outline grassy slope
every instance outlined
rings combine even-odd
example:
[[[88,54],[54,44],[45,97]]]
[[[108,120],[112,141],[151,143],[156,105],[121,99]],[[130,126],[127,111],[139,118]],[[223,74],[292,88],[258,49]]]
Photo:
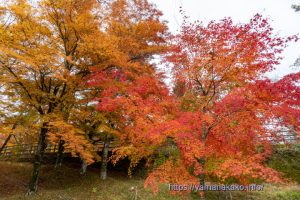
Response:
[[[143,179],[136,177],[129,179],[127,178],[126,174],[115,171],[110,171],[108,181],[101,181],[98,174],[99,170],[96,168],[89,169],[87,175],[82,176],[78,173],[79,169],[79,166],[73,165],[64,166],[55,170],[52,165],[43,166],[39,184],[39,190],[37,195],[32,197],[25,197],[24,195],[31,171],[31,165],[24,163],[14,163],[0,162],[0,167],[1,171],[0,176],[0,199],[11,200],[21,199],[44,200],[57,200],[55,199],[70,200],[126,200],[135,199],[134,191],[129,189],[133,187],[137,187],[138,199],[147,200],[156,200],[197,199],[197,195],[191,195],[183,197],[169,195],[167,186],[162,186],[160,194],[154,195],[150,191],[143,189]],[[233,199],[241,200],[245,199],[266,200],[268,199],[273,200],[300,200],[300,187],[297,185],[280,186],[266,185],[264,191],[260,192],[231,192]],[[210,192],[207,199],[225,199],[226,194],[229,198],[229,193],[221,192]]]
[[[53,199],[74,200],[113,200],[134,199],[134,191],[130,190],[133,187],[137,186],[138,195],[138,199],[181,199],[170,195],[166,191],[161,193],[156,196],[149,191],[143,190],[143,180],[139,178],[134,178],[130,179],[123,173],[115,171],[109,173],[109,178],[105,181],[101,181],[97,169],[90,169],[87,174],[83,176],[79,174],[79,170],[78,166],[64,166],[58,169],[54,169],[53,165],[43,166],[39,184],[39,190],[37,195],[33,197],[25,197],[24,195],[31,171],[31,165],[24,163],[8,163],[0,162],[0,167],[1,171],[0,178],[0,199],[14,200],[17,199],[32,199],[55,200]]]
[[[290,146],[292,147],[287,147],[283,145],[282,146],[278,145],[279,146],[275,149],[271,159],[269,160],[268,165],[273,168],[283,173],[285,178],[292,180],[290,181],[295,181],[300,184],[300,143],[298,144]]]

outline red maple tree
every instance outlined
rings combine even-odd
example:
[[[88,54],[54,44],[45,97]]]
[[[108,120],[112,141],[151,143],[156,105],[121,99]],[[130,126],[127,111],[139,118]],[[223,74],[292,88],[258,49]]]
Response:
[[[247,24],[234,24],[230,18],[226,18],[218,22],[212,21],[206,25],[200,22],[188,23],[186,16],[180,33],[172,38],[172,46],[166,60],[172,64],[175,80],[175,88],[174,92],[180,102],[180,111],[172,122],[168,122],[163,126],[169,126],[169,131],[173,129],[172,137],[176,144],[179,154],[174,161],[174,156],[151,173],[147,179],[145,185],[157,190],[157,181],[185,184],[195,183],[199,181],[201,186],[205,184],[205,176],[215,177],[219,182],[225,182],[233,179],[237,182],[244,183],[249,183],[253,178],[257,178],[272,182],[282,182],[280,174],[272,169],[265,166],[264,161],[272,152],[270,136],[276,141],[284,140],[278,133],[278,129],[287,128],[295,134],[299,133],[300,116],[299,103],[299,73],[286,76],[275,83],[264,77],[265,72],[272,71],[281,59],[280,54],[290,40],[297,40],[296,36],[285,38],[275,35],[267,20],[257,14]]]

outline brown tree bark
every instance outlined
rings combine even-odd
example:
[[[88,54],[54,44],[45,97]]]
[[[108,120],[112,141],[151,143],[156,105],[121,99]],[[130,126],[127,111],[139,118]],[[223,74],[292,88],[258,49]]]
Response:
[[[27,196],[28,195],[34,194],[37,190],[38,185],[38,181],[40,170],[42,160],[46,146],[46,137],[48,130],[48,128],[46,128],[47,124],[48,123],[43,123],[43,125],[41,129],[40,130],[38,145],[34,160],[33,166],[33,170],[30,182],[29,183],[29,188],[27,192]]]
[[[203,154],[203,157],[202,155],[198,161],[202,169],[202,171],[199,175],[199,181],[200,187],[203,187],[201,188],[205,189],[205,165],[206,159],[205,161],[205,157]],[[204,149],[206,145],[207,130],[206,124],[204,123],[203,122],[202,129],[201,139],[202,141]],[[200,200],[204,200],[206,199],[205,196],[205,191],[204,189],[203,192],[201,196],[200,195]]]
[[[87,168],[87,164],[85,160],[83,159],[82,158],[82,162],[80,174],[82,175],[86,174]]]
[[[55,168],[60,167],[62,164],[63,158],[64,146],[63,146],[65,142],[64,140],[60,140],[58,146],[58,150],[55,166]]]
[[[106,139],[105,139],[103,148],[102,153],[102,157],[101,168],[100,177],[102,180],[106,180],[107,176],[107,163],[108,157],[109,145],[111,140],[109,136],[106,136]]]

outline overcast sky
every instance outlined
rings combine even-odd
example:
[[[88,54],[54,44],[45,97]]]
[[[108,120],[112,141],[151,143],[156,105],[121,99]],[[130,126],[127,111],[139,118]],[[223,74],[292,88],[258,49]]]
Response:
[[[218,20],[229,16],[236,22],[247,22],[257,13],[261,13],[264,17],[268,17],[274,30],[282,36],[294,35],[300,33],[300,12],[295,12],[291,7],[292,4],[300,4],[300,0],[149,0],[156,4],[159,9],[163,11],[164,17],[169,23],[170,30],[174,33],[178,30],[182,20],[178,10],[181,5],[183,9],[193,20],[199,19],[200,21],[207,22],[211,20]],[[279,78],[286,74],[296,71],[300,71],[300,67],[296,68],[291,66],[300,55],[300,40],[296,43],[290,43],[283,53],[284,58],[281,63],[274,72],[269,75],[270,78]]]

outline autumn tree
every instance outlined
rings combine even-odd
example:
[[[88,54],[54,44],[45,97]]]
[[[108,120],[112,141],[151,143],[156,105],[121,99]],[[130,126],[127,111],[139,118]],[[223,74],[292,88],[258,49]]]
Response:
[[[86,92],[83,101],[74,106],[74,108],[70,114],[70,121],[78,127],[85,133],[85,137],[96,147],[98,144],[103,142],[102,154],[100,157],[96,152],[92,152],[95,161],[101,161],[101,168],[100,175],[101,179],[105,180],[107,176],[107,169],[108,153],[110,146],[111,141],[117,140],[119,135],[119,131],[114,127],[115,122],[108,118],[103,113],[96,110],[94,104],[90,102],[95,96],[94,92]],[[84,174],[86,172],[87,164],[83,158],[82,169],[81,174]]]
[[[30,107],[26,107],[19,105],[19,109],[13,109],[17,112],[16,113],[10,114],[6,114],[1,120],[0,131],[3,136],[3,140],[11,134],[13,134],[16,138],[18,142],[14,141],[14,144],[21,143],[26,144],[30,143],[34,143],[36,140],[36,132],[37,132],[39,128],[38,123],[39,125],[39,117]],[[22,109],[22,110],[23,111],[19,112],[18,111]],[[10,110],[12,109],[7,109]]]
[[[38,150],[35,158],[33,172],[29,187],[28,194],[34,193],[37,189],[38,176],[44,149],[46,148],[46,138],[51,134],[53,141],[58,138],[65,141],[65,145],[73,149],[74,155],[79,155],[88,162],[93,162],[93,157],[89,151],[90,143],[85,137],[85,133],[78,127],[71,124],[69,120],[69,114],[72,108],[80,98],[80,94],[83,89],[82,81],[89,73],[89,67],[100,63],[103,64],[110,58],[112,46],[108,45],[109,41],[100,29],[101,21],[101,17],[97,15],[100,8],[98,2],[93,0],[76,1],[62,0],[56,1],[48,0],[38,1],[33,5],[24,0],[16,0],[1,7],[0,46],[1,85],[4,85],[4,96],[10,92],[9,98],[18,98],[20,102],[35,111],[34,115],[38,115],[39,128],[40,130],[37,135],[38,141]],[[107,46],[111,47],[108,52]]]
[[[141,159],[149,157],[154,151],[153,145],[156,143],[149,139],[149,134],[152,128],[164,121],[171,109],[172,101],[169,101],[168,91],[165,85],[161,80],[161,75],[157,73],[155,65],[151,64],[151,60],[154,55],[159,55],[165,52],[166,48],[166,39],[168,35],[166,23],[161,20],[162,13],[146,0],[118,0],[111,3],[107,22],[107,31],[110,36],[114,37],[116,42],[118,51],[123,55],[120,61],[105,69],[94,67],[89,83],[95,87],[99,88],[100,91],[96,99],[97,103],[97,110],[104,114],[107,119],[113,123],[113,128],[119,132],[118,140],[120,147],[115,149],[112,159],[113,163],[115,163],[122,158],[127,157],[131,160],[130,169],[136,165]]]
[[[92,96],[98,93],[109,94],[117,90],[117,94],[122,94],[120,87],[128,87],[123,85],[125,79],[132,84],[139,74],[143,77],[154,77],[155,70],[149,62],[152,55],[160,53],[165,49],[165,38],[167,27],[160,19],[162,13],[145,0],[132,1],[118,0],[110,2],[91,0],[80,1],[66,0],[55,1],[51,0],[42,0],[32,4],[24,0],[18,0],[1,7],[1,46],[1,81],[5,88],[5,95],[14,92],[19,101],[30,107],[38,117],[40,125],[40,130],[38,142],[39,146],[34,165],[33,174],[28,193],[30,194],[36,191],[40,165],[46,144],[46,138],[51,142],[60,142],[60,150],[64,146],[71,147],[74,156],[78,155],[88,163],[92,162],[95,156],[90,151],[92,141],[85,131],[95,136],[90,129],[98,129],[106,121],[114,130],[105,131],[109,135],[117,132],[118,117],[106,113],[102,118],[96,115],[90,123],[78,118],[78,113],[84,116],[93,115],[94,111],[89,110],[85,105],[89,100],[93,101]],[[89,77],[92,68],[94,72],[94,79]],[[14,96],[8,95],[9,99]]]
[[[297,37],[282,38],[274,34],[267,20],[257,14],[247,24],[234,24],[230,18],[226,18],[218,22],[212,21],[205,25],[200,22],[189,23],[186,16],[182,27],[181,32],[172,39],[170,52],[166,59],[172,64],[176,85],[174,92],[180,99],[180,106],[181,112],[168,128],[174,131],[173,137],[180,154],[175,161],[169,160],[155,170],[147,179],[145,185],[154,187],[158,180],[165,182],[172,181],[176,183],[187,184],[199,182],[201,186],[205,186],[205,176],[217,177],[220,182],[226,182],[230,177],[242,183],[247,183],[253,178],[258,178],[272,182],[281,181],[280,174],[264,165],[264,161],[271,153],[271,144],[267,137],[272,136],[277,141],[281,139],[277,133],[278,129],[284,127],[293,127],[299,135],[299,98],[298,94],[299,88],[299,74],[292,74],[274,83],[264,77],[264,73],[272,70],[280,62],[280,55],[288,41],[295,39]],[[174,177],[179,173],[186,176]],[[176,166],[178,173],[173,172]],[[206,198],[202,195],[202,199]]]

